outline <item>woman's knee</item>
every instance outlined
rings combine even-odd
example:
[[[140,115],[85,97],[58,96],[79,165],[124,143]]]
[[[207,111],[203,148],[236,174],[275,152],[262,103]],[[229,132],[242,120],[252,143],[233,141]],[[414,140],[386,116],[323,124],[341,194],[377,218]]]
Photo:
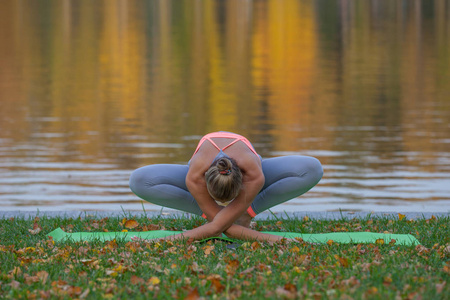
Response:
[[[321,179],[323,175],[323,168],[319,160],[313,157],[307,156],[292,156],[290,159],[290,167],[296,175],[295,177],[297,177],[302,180],[305,184],[312,187],[318,183]]]
[[[137,169],[131,173],[129,181],[129,186],[130,188],[133,192],[134,193],[139,196],[139,195],[143,194],[143,191],[148,184],[149,177],[151,176],[151,172],[148,172],[148,167],[144,167]]]
[[[304,162],[304,167],[306,170],[306,175],[311,178],[311,181],[316,183],[320,181],[323,175],[323,168],[320,162],[317,158],[311,157],[302,157],[305,158]]]
[[[134,193],[142,198],[147,197],[153,193],[158,193],[158,187],[171,186],[185,190],[187,190],[185,183],[185,179],[188,169],[188,167],[184,165],[161,164],[151,165],[139,168],[131,173],[129,183],[130,188]]]

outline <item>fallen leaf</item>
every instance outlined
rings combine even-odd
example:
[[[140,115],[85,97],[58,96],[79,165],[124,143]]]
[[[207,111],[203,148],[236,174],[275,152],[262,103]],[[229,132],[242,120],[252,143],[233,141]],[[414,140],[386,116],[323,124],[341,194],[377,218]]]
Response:
[[[245,270],[240,273],[242,275],[253,272],[255,269],[255,267],[251,267]]]
[[[450,254],[450,245],[448,245],[443,249],[443,253],[446,254]]]
[[[296,246],[295,246],[291,248],[290,251],[290,252],[297,253],[300,251],[300,248]]]
[[[49,274],[47,271],[43,270],[44,271],[38,271],[36,274],[36,276],[40,279],[43,284],[45,284],[48,278]]]
[[[39,281],[40,280],[38,276],[31,276],[27,274],[24,275],[25,282],[27,285],[31,285],[31,284]]]
[[[384,239],[381,238],[376,240],[376,244],[384,244],[385,243]]]
[[[142,284],[146,281],[144,279],[139,277],[135,275],[132,275],[130,279],[131,284],[135,285],[138,284]]]
[[[297,289],[296,285],[295,285],[291,283],[286,283],[284,286],[284,290],[288,291],[292,293],[296,293],[297,291]]]
[[[14,280],[12,280],[9,285],[12,287],[10,288],[17,289],[18,289],[20,285],[20,283],[18,281]]]
[[[207,281],[208,279],[211,283],[211,286],[214,288],[217,293],[221,293],[224,289],[225,291],[225,286],[221,283],[221,279],[220,275],[215,275],[217,274],[210,276],[208,276]]]
[[[154,277],[154,276],[152,277],[146,282],[150,285],[158,285],[161,281],[158,277]]]
[[[11,278],[15,276],[17,276],[23,273],[22,272],[22,271],[20,267],[14,267],[9,273],[9,277],[11,277]]]
[[[36,220],[35,223],[33,225],[33,229],[28,229],[29,232],[33,235],[35,235],[41,232],[42,230],[42,228],[37,222]]]
[[[139,223],[137,221],[130,219],[132,220],[126,220],[125,224],[124,222],[124,227],[130,229],[131,229],[135,228],[139,226]]]
[[[254,250],[261,248],[261,246],[259,242],[255,241],[251,244],[251,249]]]
[[[79,295],[79,299],[83,299],[87,297],[90,291],[90,290],[88,287],[83,293]]]
[[[198,293],[198,289],[196,286],[195,289],[191,290],[188,294],[184,299],[187,300],[196,300],[200,298],[199,291]]]
[[[113,250],[117,248],[118,246],[117,241],[116,243],[116,239],[114,239],[111,241],[106,242],[105,248],[107,248],[111,250]]]
[[[239,266],[239,261],[235,259],[236,260],[233,260],[229,261],[227,265],[226,266],[226,271],[228,274],[233,273],[236,271]]]
[[[439,294],[443,291],[444,286],[446,285],[446,281],[443,282],[435,285],[436,289],[436,293]]]
[[[294,299],[296,295],[296,294],[290,291],[285,289],[286,288],[279,286],[281,287],[277,287],[275,291],[276,295],[276,297],[271,297],[273,298],[277,298],[281,299],[283,298]]]
[[[142,231],[149,231],[160,230],[160,226],[158,225],[152,224],[148,224],[150,225],[146,225],[142,226]]]
[[[450,274],[450,266],[446,265],[443,267],[443,271],[449,274]]]
[[[399,213],[398,212],[398,216],[400,221],[404,219],[406,215]]]
[[[428,253],[430,250],[424,246],[422,245],[417,245],[415,248],[415,249],[419,254]]]
[[[346,258],[341,257],[337,255],[334,255],[334,256],[338,261],[342,267],[347,267],[349,266],[348,261],[348,259]]]
[[[215,248],[214,245],[208,245],[203,248],[205,255],[210,255],[212,251]]]

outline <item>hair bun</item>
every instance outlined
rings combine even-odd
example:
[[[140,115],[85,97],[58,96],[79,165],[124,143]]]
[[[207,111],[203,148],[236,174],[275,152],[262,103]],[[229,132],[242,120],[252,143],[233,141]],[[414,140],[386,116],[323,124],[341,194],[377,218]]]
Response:
[[[224,170],[228,170],[232,168],[232,163],[229,159],[225,158],[220,158],[217,162],[217,166],[219,170],[220,171]]]

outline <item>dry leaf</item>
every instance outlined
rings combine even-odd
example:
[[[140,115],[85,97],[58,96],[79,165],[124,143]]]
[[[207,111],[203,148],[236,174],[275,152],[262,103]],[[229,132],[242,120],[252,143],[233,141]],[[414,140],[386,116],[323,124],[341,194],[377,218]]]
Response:
[[[242,275],[253,272],[255,269],[255,267],[251,267],[245,270],[240,273]]]
[[[210,255],[212,250],[214,250],[215,247],[213,245],[211,246],[212,245],[208,245],[203,248],[205,255]]]
[[[90,291],[90,290],[88,287],[83,293],[79,295],[79,299],[83,299],[87,297]]]
[[[344,267],[348,267],[349,266],[348,261],[348,259],[346,258],[341,257],[337,255],[334,255],[335,258],[339,261],[340,265]]]
[[[28,229],[29,232],[33,235],[35,235],[41,232],[42,230],[41,226],[35,221],[35,223],[33,225],[33,229]]]
[[[297,253],[300,251],[300,248],[296,246],[295,246],[291,248],[290,251],[290,252]]]
[[[9,285],[12,287],[10,288],[17,289],[18,289],[20,285],[20,283],[18,281],[14,280],[12,280]]]
[[[131,229],[135,228],[139,226],[139,223],[137,221],[133,220],[128,220],[124,223],[124,227],[130,229]]]
[[[27,285],[31,285],[31,284],[39,281],[40,280],[39,277],[35,276],[31,276],[27,274],[24,275],[25,282]]]
[[[236,260],[233,260],[229,261],[227,265],[226,266],[226,272],[229,273],[234,273],[239,266],[239,261],[235,259]]]
[[[219,276],[208,276],[208,280],[211,282],[211,286],[214,288],[217,293],[221,293],[224,289],[225,291],[225,287],[221,282],[221,277]]]
[[[198,293],[198,289],[196,286],[196,288],[190,291],[186,297],[186,298],[183,299],[187,300],[196,300],[200,298],[199,291]]]
[[[251,244],[251,249],[254,250],[261,248],[261,246],[259,242],[255,241]]]
[[[447,246],[443,249],[443,253],[446,254],[450,254],[450,245],[445,245]]]
[[[139,277],[135,275],[132,275],[130,279],[131,284],[135,285],[138,284],[142,284],[146,281],[144,279]]]
[[[444,282],[435,285],[436,289],[436,293],[439,294],[443,291],[443,289],[446,284],[445,280]]]
[[[37,277],[41,280],[43,284],[45,284],[48,278],[49,274],[48,272],[43,270],[44,271],[38,271],[36,274]]]
[[[398,216],[400,221],[404,219],[405,217],[405,215],[400,213],[398,213]]]

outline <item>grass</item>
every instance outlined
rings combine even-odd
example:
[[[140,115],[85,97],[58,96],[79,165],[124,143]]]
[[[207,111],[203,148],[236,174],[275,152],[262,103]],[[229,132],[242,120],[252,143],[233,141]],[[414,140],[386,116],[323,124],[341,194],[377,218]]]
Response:
[[[450,217],[412,219],[408,220],[399,214],[383,217],[368,217],[360,219],[325,220],[304,218],[298,219],[260,220],[253,226],[257,230],[290,231],[309,233],[341,231],[368,231],[412,234],[422,243],[418,246],[401,246],[393,244],[340,244],[332,243],[315,245],[298,242],[294,244],[282,243],[272,245],[250,241],[242,242],[235,248],[224,242],[189,243],[185,241],[169,242],[155,241],[148,243],[116,240],[108,242],[99,241],[78,243],[68,241],[56,244],[45,235],[59,226],[67,231],[120,231],[128,228],[134,231],[163,229],[170,230],[184,230],[203,224],[203,219],[178,217],[174,218],[119,217],[99,218],[82,215],[78,218],[45,217],[0,219],[0,298],[11,299],[109,299],[140,298],[215,299],[278,298],[297,299],[444,299],[450,295]]]

